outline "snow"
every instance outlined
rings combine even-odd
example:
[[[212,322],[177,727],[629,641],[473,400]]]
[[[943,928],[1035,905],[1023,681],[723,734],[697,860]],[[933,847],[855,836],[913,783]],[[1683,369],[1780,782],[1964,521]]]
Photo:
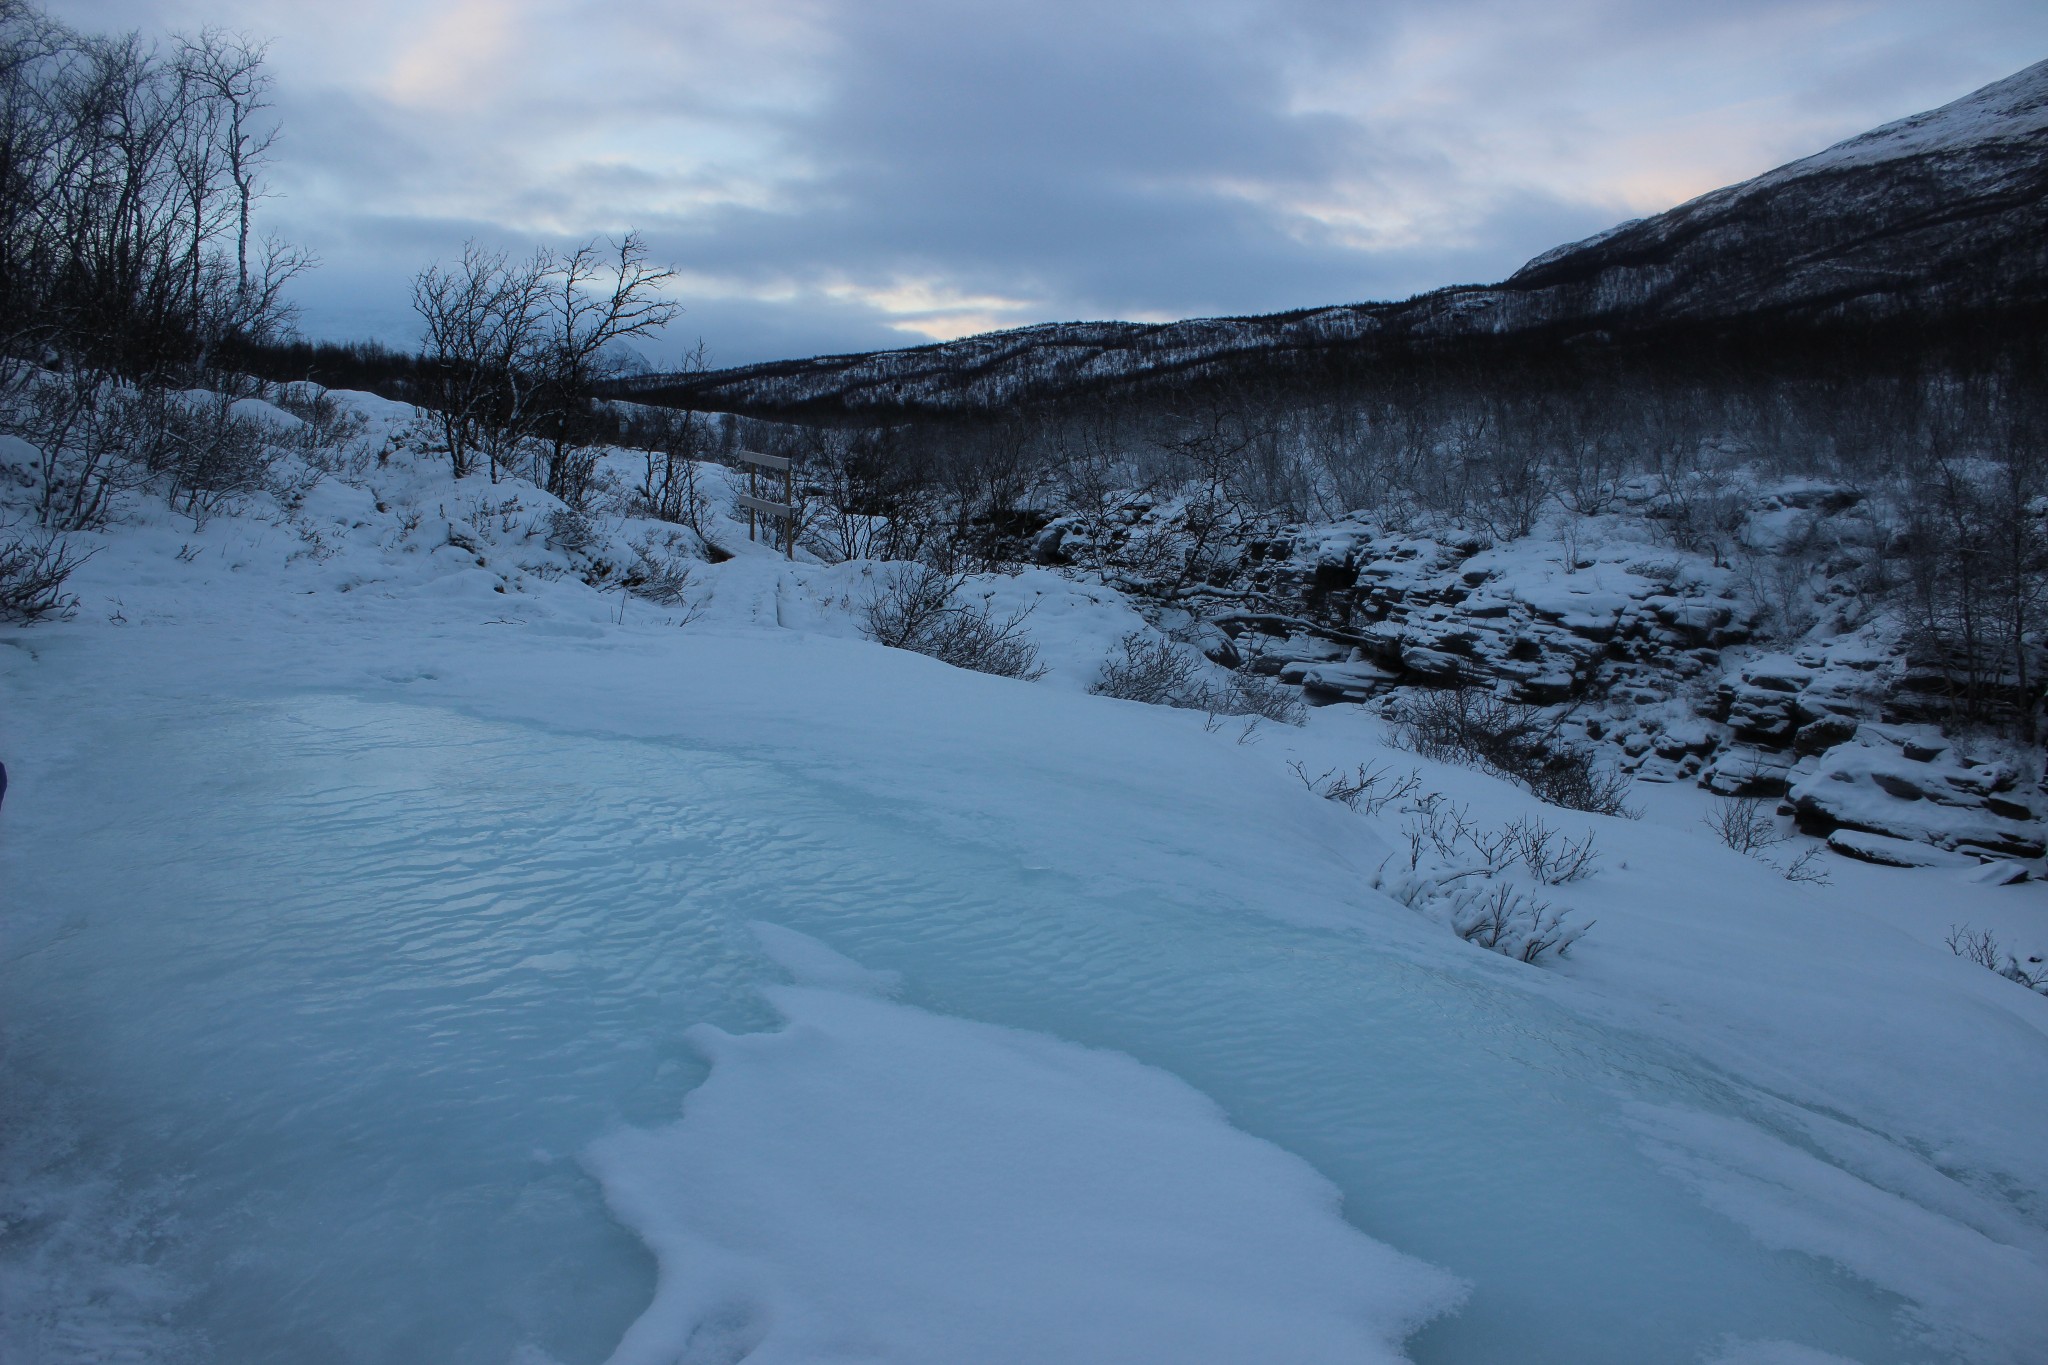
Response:
[[[1950,953],[1951,925],[1990,929],[2023,956],[2046,948],[2043,889],[1828,858],[1833,885],[1801,886],[1715,842],[1697,789],[1638,788],[1641,822],[1558,813],[1505,783],[1389,749],[1379,720],[1348,705],[1314,711],[1306,728],[1205,729],[1203,716],[1086,695],[1101,654],[1139,619],[1118,594],[1043,571],[977,580],[999,612],[1023,605],[1052,672],[1032,685],[966,673],[860,640],[856,608],[879,566],[786,562],[714,512],[706,532],[736,557],[693,566],[686,600],[667,606],[588,588],[576,575],[652,527],[608,523],[594,552],[550,545],[543,494],[412,466],[403,455],[315,485],[294,512],[263,505],[195,527],[138,495],[77,578],[78,619],[0,634],[0,751],[12,779],[0,820],[0,1358],[454,1362],[751,1359],[1412,1359],[1419,1362],[2025,1362],[2037,1354],[2048,1281],[2048,1001]],[[1401,810],[1364,815],[1308,793],[1288,766],[1410,769],[1489,828],[1533,816],[1599,843],[1593,877],[1538,892],[1595,925],[1564,962],[1536,969],[1481,951],[1370,886],[1406,849]],[[1514,583],[1569,599],[1608,590],[1606,564]]]
[[[668,1363],[693,1352],[763,1362],[954,1362],[1398,1361],[1400,1338],[1462,1297],[1455,1280],[1362,1237],[1338,1216],[1339,1192],[1298,1158],[1232,1129],[1215,1103],[1169,1075],[1122,1057],[1031,1033],[945,1017],[876,998],[856,967],[804,935],[769,925],[769,952],[824,988],[767,987],[784,1028],[738,1037],[701,1025],[688,1036],[711,1061],[711,1077],[688,1097],[682,1122],[657,1131],[624,1130],[595,1143],[590,1158],[615,1212],[655,1250],[663,1272],[653,1303],[611,1357],[617,1365]]]
[[[1825,170],[1832,170],[1913,156],[1980,148],[1988,144],[2009,143],[2022,149],[2048,135],[2048,60],[2041,61],[1936,109],[1913,115],[1851,138],[1814,155],[1792,163],[1747,184],[1759,186]]]

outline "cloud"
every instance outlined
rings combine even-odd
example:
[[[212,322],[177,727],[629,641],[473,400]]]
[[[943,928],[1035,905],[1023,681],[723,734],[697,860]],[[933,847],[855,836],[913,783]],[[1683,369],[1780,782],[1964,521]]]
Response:
[[[271,219],[330,263],[303,293],[311,327],[406,332],[405,281],[427,258],[454,254],[468,235],[516,249],[638,227],[687,273],[680,344],[701,334],[724,362],[897,344],[1040,320],[1251,312],[1411,293],[1439,284],[1499,278],[1542,249],[1760,171],[1883,121],[1939,103],[2048,54],[2048,12],[2017,0],[1958,0],[1937,12],[1906,0],[1436,0],[1032,0],[404,0],[282,7],[259,0],[58,0],[56,12],[84,27],[194,28],[208,21],[270,34],[287,137]]]

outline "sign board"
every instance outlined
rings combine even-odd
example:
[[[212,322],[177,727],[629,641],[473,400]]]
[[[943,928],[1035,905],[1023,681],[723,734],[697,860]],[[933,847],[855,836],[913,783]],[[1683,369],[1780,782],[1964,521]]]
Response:
[[[779,519],[786,556],[793,559],[796,533],[794,510],[794,485],[793,462],[791,458],[737,449],[735,457],[748,465],[748,492],[734,494],[737,507],[748,511],[749,540],[755,539],[759,519],[764,516]],[[785,500],[778,502],[760,498],[762,470],[781,473]]]

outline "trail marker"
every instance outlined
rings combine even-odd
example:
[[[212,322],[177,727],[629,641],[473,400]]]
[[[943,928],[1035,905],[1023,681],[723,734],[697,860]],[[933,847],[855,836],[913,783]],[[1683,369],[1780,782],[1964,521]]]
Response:
[[[794,496],[792,460],[788,457],[740,450],[734,453],[738,459],[748,464],[749,492],[735,496],[737,504],[749,512],[749,541],[756,539],[757,518],[770,517],[780,519],[785,556],[794,560]],[[783,473],[784,502],[776,502],[760,498],[762,470]]]

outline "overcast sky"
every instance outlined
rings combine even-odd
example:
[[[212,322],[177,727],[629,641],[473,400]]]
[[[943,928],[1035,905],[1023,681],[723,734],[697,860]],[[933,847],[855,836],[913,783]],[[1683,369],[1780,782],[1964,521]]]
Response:
[[[284,133],[267,220],[325,262],[296,292],[308,333],[414,342],[408,278],[472,238],[519,250],[637,227],[682,274],[683,316],[655,360],[702,337],[715,364],[908,344],[1038,321],[1108,317],[1153,320],[1399,297],[1443,284],[1497,280],[1540,251],[1772,167],[1877,124],[1939,104],[2048,56],[2048,5],[2038,0],[1544,0],[1147,0],[53,0],[51,12],[82,28],[160,31],[218,25],[269,38]]]

